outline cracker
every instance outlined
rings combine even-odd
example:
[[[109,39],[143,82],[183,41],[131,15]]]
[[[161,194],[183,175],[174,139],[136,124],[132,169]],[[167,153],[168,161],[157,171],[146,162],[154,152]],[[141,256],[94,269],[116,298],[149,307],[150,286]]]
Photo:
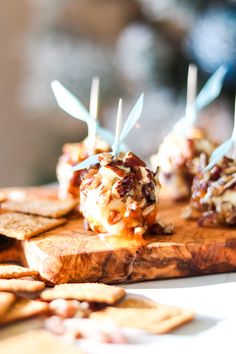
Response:
[[[18,266],[20,265],[11,264],[3,263],[5,264],[0,264],[0,279],[4,279],[19,278],[27,276],[38,276],[39,274],[40,273],[36,270],[31,269],[26,267]]]
[[[31,280],[19,279],[0,279],[0,291],[19,292],[25,292],[30,293],[39,291],[45,288],[45,283],[44,283],[40,281]]]
[[[155,308],[159,305],[153,301],[147,298],[141,297],[127,297],[118,304],[117,307],[122,308],[143,308],[141,309],[148,308]]]
[[[9,309],[16,299],[15,295],[11,293],[5,292],[0,292],[0,317],[5,314],[8,309]]]
[[[159,305],[155,308],[121,308],[109,307],[103,310],[91,313],[90,317],[97,320],[112,320],[118,325],[122,327],[129,327],[136,328],[144,330],[153,334],[162,334],[171,332],[174,329],[192,320],[194,316],[193,312],[189,310],[181,309],[167,306],[163,305]]]
[[[13,305],[10,309],[4,316],[3,318],[0,318],[0,325],[1,325],[28,318],[45,313],[48,311],[48,306],[46,303],[38,301],[20,298]]]
[[[54,219],[17,213],[5,213],[0,215],[0,234],[13,238],[20,240],[25,240],[37,235],[43,232],[54,228],[66,222],[66,219]]]
[[[76,299],[80,301],[96,302],[100,303],[113,304],[125,296],[125,290],[119,287],[111,286],[99,283],[72,283],[70,284],[63,284],[57,285],[52,289],[47,289],[41,293],[41,298],[44,300],[49,301],[60,298],[65,299]]]
[[[53,217],[57,218],[65,215],[75,208],[77,201],[72,199],[62,200],[39,199],[35,199],[29,198],[31,199],[15,200],[8,200],[2,203],[1,207],[5,210],[35,215],[47,217]]]
[[[44,330],[31,330],[14,336],[1,340],[1,354],[33,354],[31,353],[38,354],[82,354],[82,351],[77,347],[72,344],[68,343],[64,343],[61,339],[51,334]]]

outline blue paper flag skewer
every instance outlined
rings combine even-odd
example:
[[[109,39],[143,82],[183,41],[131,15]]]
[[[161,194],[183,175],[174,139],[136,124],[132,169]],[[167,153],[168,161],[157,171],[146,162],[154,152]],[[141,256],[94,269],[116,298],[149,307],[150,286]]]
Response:
[[[219,161],[225,156],[229,157],[235,160],[236,158],[236,97],[235,99],[235,103],[234,122],[234,126],[233,131],[231,137],[218,147],[214,150],[210,158],[209,163],[206,167],[205,170],[209,170]]]
[[[87,123],[87,125],[92,124],[96,124],[96,130],[99,136],[107,142],[111,146],[114,141],[114,135],[108,130],[100,126],[99,121],[94,119],[89,113],[85,107],[75,95],[73,94],[57,80],[51,81],[51,87],[55,97],[57,103],[59,107],[72,117]],[[125,152],[128,150],[127,146],[123,143],[122,148]]]
[[[216,99],[219,95],[221,91],[225,77],[228,71],[226,67],[222,64],[216,71],[208,80],[198,95],[195,102],[195,109],[197,113],[204,108]],[[196,123],[197,115],[187,116],[185,115],[174,125],[173,130],[183,133],[188,132]]]
[[[137,102],[130,113],[119,135],[119,138],[117,142],[114,138],[112,148],[112,152],[111,152],[113,156],[117,156],[117,154],[119,154],[122,141],[125,139],[140,117],[142,112],[143,108],[144,95],[142,93]],[[97,154],[90,157],[81,163],[73,167],[72,168],[73,171],[81,170],[99,162],[99,155],[101,154]],[[119,104],[120,110],[122,106],[122,103]]]

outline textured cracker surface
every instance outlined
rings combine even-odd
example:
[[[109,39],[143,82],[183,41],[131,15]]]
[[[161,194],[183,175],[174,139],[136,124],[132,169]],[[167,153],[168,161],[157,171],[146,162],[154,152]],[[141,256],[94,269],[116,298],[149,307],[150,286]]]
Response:
[[[0,234],[13,238],[20,240],[24,240],[56,227],[66,222],[66,219],[53,219],[37,216],[29,215],[18,213],[4,213],[0,215]]]
[[[20,354],[56,354],[80,354],[83,352],[75,346],[69,343],[65,343],[59,338],[49,333],[44,330],[32,330],[1,340],[1,353],[6,354],[11,354],[15,353]]]
[[[47,301],[59,298],[66,299],[76,299],[82,301],[89,301],[102,303],[113,304],[125,296],[125,290],[122,288],[113,286],[109,286],[101,283],[76,283],[74,284],[64,284],[58,285],[51,289],[44,290],[41,294],[41,298]]]
[[[39,274],[38,271],[25,267],[13,264],[0,264],[0,279],[5,279],[18,278],[26,276],[36,276]]]
[[[45,284],[43,282],[39,281],[32,280],[18,279],[0,279],[0,291],[19,292],[36,292],[41,290],[45,288]]]
[[[109,307],[103,310],[95,312],[91,314],[91,318],[98,320],[112,320],[118,325],[124,327],[129,327],[142,329],[148,332],[155,334],[162,334],[171,332],[174,329],[192,320],[193,320],[194,315],[192,311],[172,307],[163,305],[157,305],[156,308],[119,308]]]
[[[25,199],[21,200],[8,200],[2,203],[1,207],[5,210],[31,214],[48,217],[59,217],[63,216],[67,214],[72,210],[73,210],[77,203],[76,201],[71,199],[65,200],[61,200],[39,199]]]
[[[18,299],[13,305],[3,318],[0,319],[0,324],[4,324],[16,321],[17,320],[24,319],[37,315],[44,313],[48,310],[48,307],[46,303],[41,302],[32,300],[24,299]]]

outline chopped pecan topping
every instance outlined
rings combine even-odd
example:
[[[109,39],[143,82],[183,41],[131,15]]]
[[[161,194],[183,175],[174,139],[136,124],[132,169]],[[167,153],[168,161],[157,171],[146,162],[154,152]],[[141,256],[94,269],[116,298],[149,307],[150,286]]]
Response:
[[[109,164],[105,166],[107,168],[111,170],[120,177],[124,178],[123,177],[125,176],[126,172],[125,170],[120,167],[116,166],[112,164]]]
[[[108,219],[108,223],[111,225],[113,225],[119,222],[122,218],[121,214],[117,211],[115,210],[111,210],[109,213]]]
[[[136,210],[138,206],[138,202],[134,200],[130,197],[128,197],[126,201],[126,204],[128,208],[132,210]]]
[[[154,209],[154,205],[153,204],[151,205],[146,207],[143,211],[142,213],[144,217],[145,216],[146,216],[151,213]]]
[[[235,193],[236,183],[236,162],[231,159],[225,157],[220,161],[209,171],[204,171],[195,177],[192,189],[192,193],[191,206],[197,210],[203,212],[202,216],[199,221],[199,226],[211,224],[225,223],[230,225],[234,224],[236,209],[232,193]],[[206,188],[202,188],[205,184]]]
[[[135,168],[136,167],[141,166],[145,167],[146,166],[145,162],[140,159],[139,157],[134,154],[130,152],[129,152],[125,155],[124,160],[124,165],[127,167]]]
[[[129,193],[134,186],[135,182],[135,177],[134,173],[130,173],[126,175],[122,181],[118,181],[116,187],[116,191],[122,199],[125,195]]]
[[[104,154],[100,154],[98,158],[101,165],[102,166],[104,166],[110,164],[112,161],[112,155],[109,153],[102,153]]]
[[[210,172],[210,179],[213,181],[215,181],[219,179],[220,177],[220,176],[222,169],[217,165],[215,165]]]
[[[146,197],[149,202],[154,202],[156,201],[155,192],[155,186],[153,182],[151,182],[142,186],[142,194]]]
[[[136,173],[137,179],[141,182],[139,183],[145,184],[149,183],[152,178],[151,174],[150,176],[150,170],[149,172],[146,168],[142,167],[138,167],[137,169],[136,167]]]

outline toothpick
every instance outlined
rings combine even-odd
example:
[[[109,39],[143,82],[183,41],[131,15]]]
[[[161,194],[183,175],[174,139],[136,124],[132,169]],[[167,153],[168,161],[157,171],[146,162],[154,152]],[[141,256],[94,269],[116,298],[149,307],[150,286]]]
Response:
[[[115,140],[114,145],[113,152],[115,156],[117,155],[119,148],[120,135],[121,131],[122,119],[123,112],[122,111],[123,105],[123,101],[121,98],[119,99],[118,108],[116,122]]]
[[[196,113],[195,110],[195,104],[197,88],[197,69],[196,65],[192,64],[190,64],[188,69],[187,88],[187,93],[186,112],[186,116],[189,117],[194,117]]]
[[[234,125],[232,134],[232,138],[236,145],[236,97],[235,95],[235,99],[234,112]]]
[[[96,122],[98,114],[99,98],[99,78],[95,76],[92,80],[90,96],[90,107],[89,112],[91,116],[94,120],[94,124],[92,124],[92,123],[88,125],[88,140],[89,144],[90,152],[91,155],[95,153],[96,147]]]

